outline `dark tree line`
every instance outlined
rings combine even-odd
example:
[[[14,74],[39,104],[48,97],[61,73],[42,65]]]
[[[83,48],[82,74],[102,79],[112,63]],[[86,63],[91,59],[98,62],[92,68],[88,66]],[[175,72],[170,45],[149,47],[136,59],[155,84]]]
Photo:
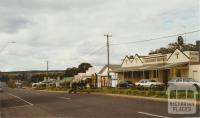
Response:
[[[93,66],[89,63],[82,63],[77,67],[75,67],[67,68],[65,72],[65,76],[68,77],[72,77],[77,74],[80,73],[84,73],[91,67]]]
[[[168,44],[168,47],[162,47],[158,49],[154,50],[150,50],[152,51],[148,54],[150,54],[162,53],[163,54],[172,53],[177,49],[179,49],[179,45],[176,41],[175,43],[172,43]],[[188,43],[188,44],[183,43],[182,47],[182,51],[197,51],[198,50],[196,45]]]

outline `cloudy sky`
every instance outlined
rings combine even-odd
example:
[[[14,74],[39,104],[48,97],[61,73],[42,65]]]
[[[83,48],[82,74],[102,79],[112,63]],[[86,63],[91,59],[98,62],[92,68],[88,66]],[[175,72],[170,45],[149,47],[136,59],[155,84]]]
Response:
[[[0,71],[27,70],[32,70],[45,69],[45,61],[49,60],[50,69],[65,69],[68,67],[76,66],[82,62],[88,62],[97,68],[103,66],[106,62],[106,38],[103,34],[107,33],[112,34],[110,41],[111,44],[120,44],[126,42],[131,42],[182,33],[200,29],[200,4],[199,0],[0,0],[0,65]],[[147,54],[149,51],[168,44],[168,43],[176,41],[176,37],[166,39],[162,39],[155,41],[140,43],[132,43],[124,45],[111,45],[110,54],[111,52],[111,63],[115,63],[120,64],[122,58],[126,55],[133,55],[137,53],[143,55]],[[187,43],[195,43],[195,41],[200,39],[200,32],[183,36]],[[16,41],[16,44],[10,44],[11,41]]]

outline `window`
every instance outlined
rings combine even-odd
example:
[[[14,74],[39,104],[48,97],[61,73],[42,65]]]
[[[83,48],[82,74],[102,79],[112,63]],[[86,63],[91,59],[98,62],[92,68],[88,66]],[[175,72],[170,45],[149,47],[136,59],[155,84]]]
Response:
[[[153,78],[158,78],[158,70],[153,70]]]
[[[132,78],[132,72],[127,72],[127,76],[128,78]]]
[[[176,70],[176,77],[181,77],[181,71],[180,70]]]

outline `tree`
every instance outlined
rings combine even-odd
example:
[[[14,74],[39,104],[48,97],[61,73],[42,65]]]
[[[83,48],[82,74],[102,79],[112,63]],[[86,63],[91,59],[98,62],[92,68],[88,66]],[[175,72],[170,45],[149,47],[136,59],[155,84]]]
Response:
[[[89,63],[81,63],[78,67],[77,69],[77,67],[67,68],[65,71],[65,72],[64,76],[67,77],[73,77],[73,76],[78,74],[79,73],[85,73],[86,71],[87,70],[91,67],[93,66]]]
[[[65,76],[68,77],[72,77],[77,74],[78,74],[78,71],[79,69],[75,67],[71,67],[73,68],[67,68],[65,72]]]
[[[168,44],[168,47],[167,48],[163,47],[159,48],[160,49],[150,50],[152,51],[148,54],[153,54],[160,53],[164,54],[173,53],[177,48],[178,50],[180,46],[179,46],[177,42],[173,43]],[[193,44],[189,44],[191,43],[187,44],[183,43],[182,47],[182,51],[197,51],[197,46]]]
[[[38,82],[45,80],[44,79],[44,75],[40,74],[36,74],[32,75],[32,76],[30,81],[35,83]]]
[[[89,63],[82,63],[78,66],[79,72],[85,73],[90,67],[91,67],[93,66]]]

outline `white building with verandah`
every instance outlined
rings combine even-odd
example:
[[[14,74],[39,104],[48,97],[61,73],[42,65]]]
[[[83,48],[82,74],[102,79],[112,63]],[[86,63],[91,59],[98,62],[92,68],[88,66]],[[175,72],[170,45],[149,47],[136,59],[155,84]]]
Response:
[[[152,54],[144,56],[139,55],[137,54],[134,56],[126,56],[123,60],[120,68],[113,70],[113,72],[117,73],[119,81],[124,80],[128,80],[133,82],[137,82],[142,79],[152,79],[165,83],[175,77],[189,77],[195,80],[200,81],[200,66],[199,51],[183,51],[179,49],[176,49],[173,53],[165,54],[157,53],[159,54]],[[197,45],[198,49],[200,49],[200,45],[199,41],[197,41]]]

